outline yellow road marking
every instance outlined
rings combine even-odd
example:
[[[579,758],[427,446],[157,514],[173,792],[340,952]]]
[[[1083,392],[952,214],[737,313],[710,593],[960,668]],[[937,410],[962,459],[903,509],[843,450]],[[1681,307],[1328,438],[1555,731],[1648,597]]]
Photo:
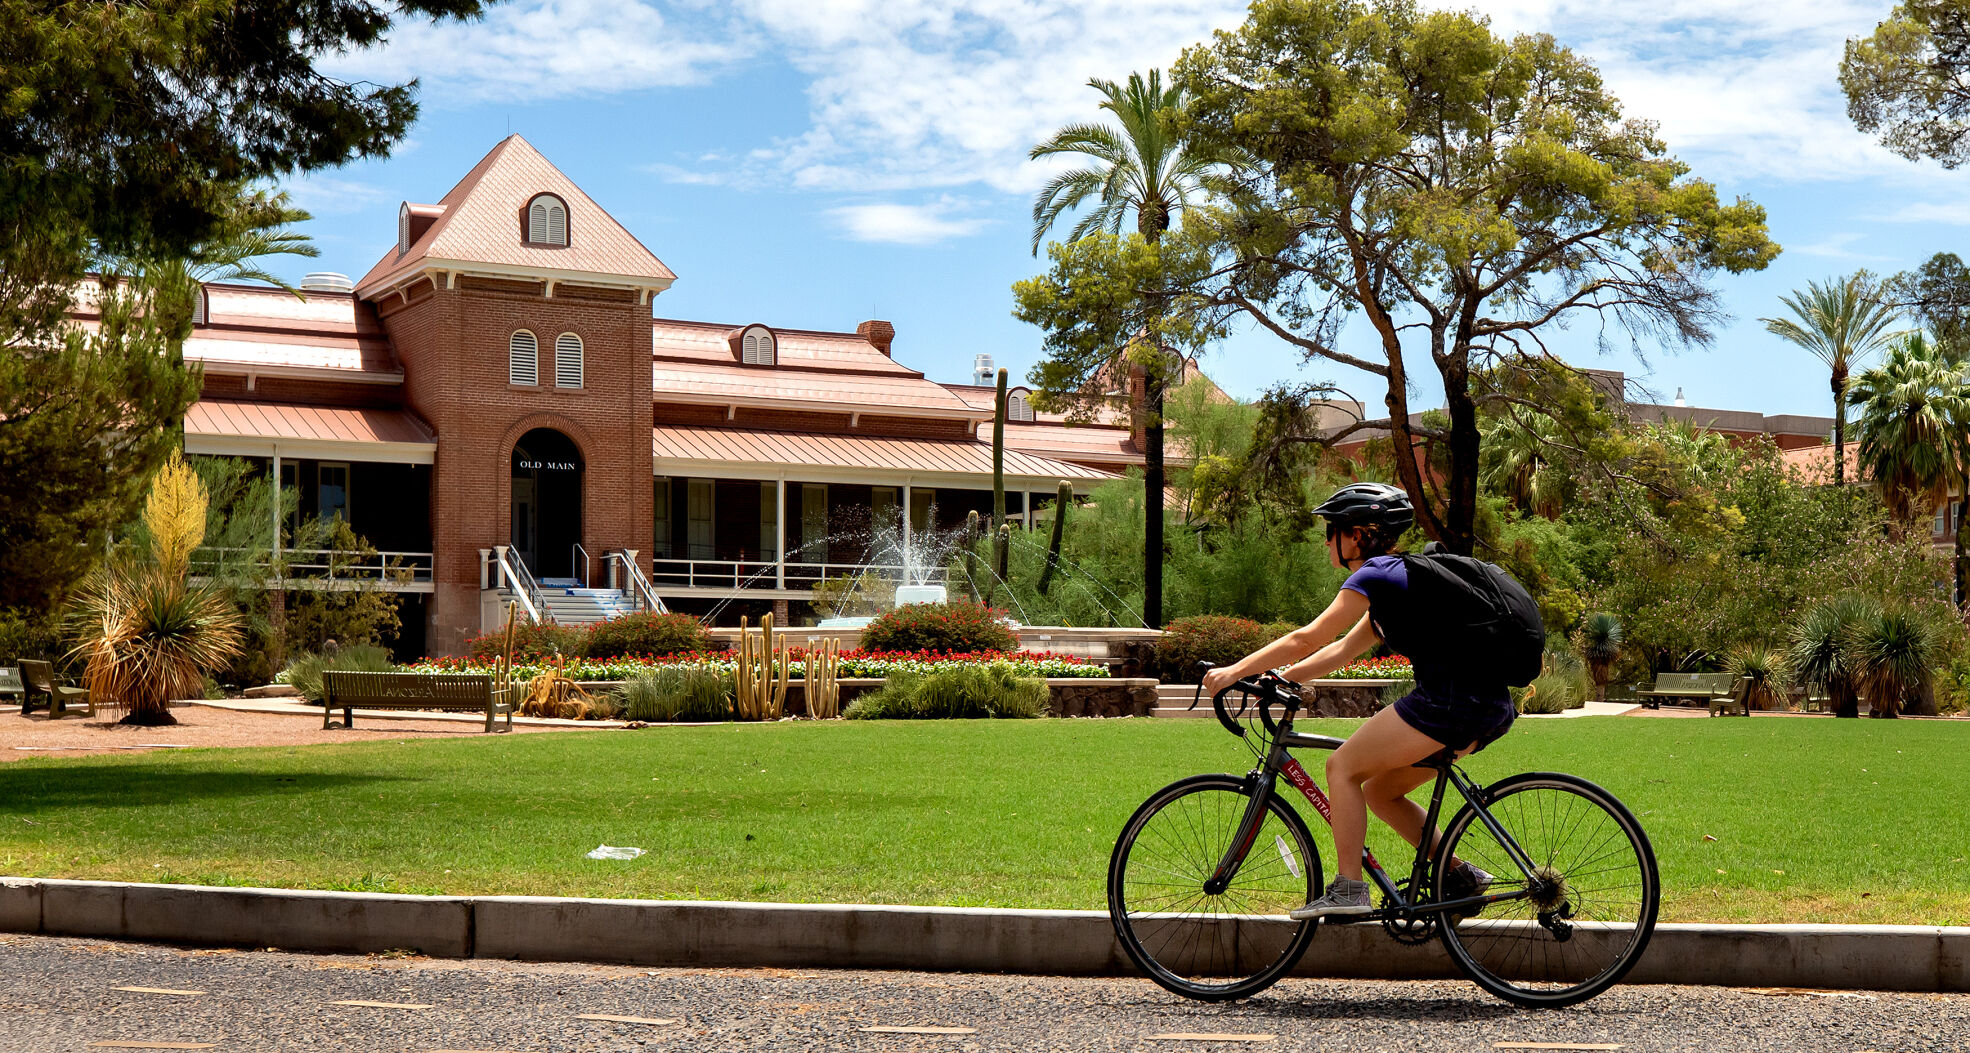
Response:
[[[861,1032],[903,1034],[975,1034],[977,1029],[968,1027],[953,1027],[931,1026],[919,1027],[897,1026],[871,1026],[860,1028]]]
[[[1512,1042],[1493,1042],[1493,1048],[1504,1049],[1568,1050],[1575,1051],[1598,1051],[1617,1050],[1623,1048],[1620,1044],[1603,1043],[1603,1044]]]
[[[650,1025],[672,1025],[678,1023],[677,1019],[663,1018],[649,1018],[603,1014],[578,1014],[576,1019]]]
[[[1276,1035],[1269,1033],[1165,1033],[1147,1036],[1147,1041],[1220,1042],[1270,1042],[1276,1040]]]
[[[180,996],[196,996],[203,995],[205,991],[157,988],[140,986],[120,986],[110,988],[113,990],[138,993],[158,994]]]
[[[91,1043],[91,1048],[164,1049],[177,1050],[197,1050],[214,1048],[214,1043],[167,1043],[124,1041],[111,1040]]]
[[[396,1009],[403,1010],[424,1010],[434,1007],[429,1004],[414,1004],[359,1000],[344,1000],[325,1003],[333,1005]]]

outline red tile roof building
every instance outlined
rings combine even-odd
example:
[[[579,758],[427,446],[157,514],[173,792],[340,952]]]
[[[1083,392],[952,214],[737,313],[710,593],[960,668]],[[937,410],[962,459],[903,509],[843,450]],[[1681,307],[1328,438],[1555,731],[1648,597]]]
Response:
[[[935,383],[895,358],[897,333],[886,321],[867,321],[853,333],[652,318],[652,303],[677,275],[518,135],[503,140],[436,204],[403,204],[395,243],[362,278],[304,282],[305,300],[276,289],[210,285],[185,354],[204,365],[204,393],[184,421],[189,452],[253,458],[300,496],[301,515],[342,514],[363,537],[414,570],[390,586],[414,597],[405,619],[412,649],[449,654],[495,623],[509,596],[540,607],[574,584],[656,597],[674,608],[728,618],[769,607],[797,615],[814,582],[887,558],[871,552],[870,531],[892,521],[906,534],[949,529],[991,503],[990,390]],[[1054,416],[1032,414],[1008,427],[1005,475],[1011,516],[1021,521],[1064,480],[1082,493],[1142,460],[1125,425],[1071,425]]]

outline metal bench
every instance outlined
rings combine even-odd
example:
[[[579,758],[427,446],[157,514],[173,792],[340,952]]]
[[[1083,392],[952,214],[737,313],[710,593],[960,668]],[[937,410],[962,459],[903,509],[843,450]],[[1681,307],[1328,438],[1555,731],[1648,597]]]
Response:
[[[15,697],[24,697],[25,688],[17,667],[9,666],[0,666],[0,705]]]
[[[25,684],[20,713],[25,717],[37,704],[44,705],[49,711],[48,720],[60,719],[70,705],[79,703],[87,716],[95,716],[95,710],[90,693],[86,688],[64,685],[56,679],[52,663],[47,661],[21,660],[20,671]],[[36,702],[37,696],[45,700],[40,703]]]
[[[1729,673],[1658,673],[1652,689],[1636,692],[1647,708],[1659,708],[1663,699],[1695,699],[1714,704],[1720,698],[1728,699],[1733,691],[1735,678]],[[1741,698],[1737,704],[1742,707]]]
[[[338,708],[344,712],[344,727],[353,727],[353,709],[442,710],[484,711],[486,733],[495,731],[495,715],[506,714],[505,730],[511,731],[512,707],[507,700],[507,687],[495,687],[489,674],[375,672],[328,670],[322,673],[324,728],[332,727],[331,713]]]

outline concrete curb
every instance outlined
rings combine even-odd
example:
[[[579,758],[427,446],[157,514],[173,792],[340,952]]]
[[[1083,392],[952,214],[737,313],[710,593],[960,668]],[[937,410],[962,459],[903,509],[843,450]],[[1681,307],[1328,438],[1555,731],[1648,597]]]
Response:
[[[360,954],[406,948],[437,957],[609,962],[657,966],[753,966],[916,969],[1063,975],[1133,974],[1104,912],[895,906],[489,897],[447,897],[16,878],[0,878],[0,931]],[[1970,992],[1970,927],[1794,925],[1742,926],[1660,924],[1628,982],[1951,992]],[[1460,975],[1436,942],[1411,947],[1390,941],[1379,926],[1330,926],[1318,934],[1296,972],[1304,976],[1394,979],[1452,978]]]

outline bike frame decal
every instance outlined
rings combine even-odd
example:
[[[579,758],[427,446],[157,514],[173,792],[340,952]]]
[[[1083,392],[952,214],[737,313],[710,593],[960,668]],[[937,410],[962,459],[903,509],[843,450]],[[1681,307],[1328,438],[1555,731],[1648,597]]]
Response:
[[[1296,758],[1288,755],[1278,769],[1294,787],[1300,790],[1331,828],[1332,824],[1331,805],[1326,795],[1311,778]],[[1368,866],[1376,870],[1382,869],[1372,853],[1364,845],[1363,856]]]

